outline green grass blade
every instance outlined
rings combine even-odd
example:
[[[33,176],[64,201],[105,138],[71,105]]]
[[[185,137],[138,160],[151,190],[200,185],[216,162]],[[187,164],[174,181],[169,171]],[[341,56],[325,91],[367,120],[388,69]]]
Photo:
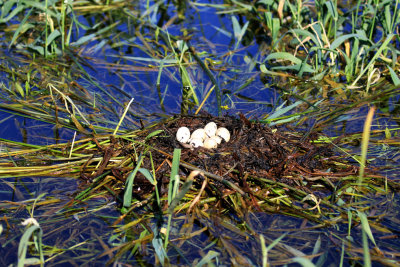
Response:
[[[295,64],[301,64],[302,62],[302,60],[287,52],[274,52],[276,53],[272,53],[267,56],[266,60],[273,60],[271,59],[278,60],[287,60]]]
[[[327,8],[328,11],[331,16],[336,20],[337,20],[338,16],[337,5],[332,1],[328,1],[324,3]]]
[[[152,137],[156,136],[161,133],[165,131],[163,130],[157,130],[155,131],[154,131],[149,134],[145,137],[145,140],[150,139]]]
[[[12,19],[18,14],[22,11],[23,11],[25,7],[24,5],[20,5],[18,6],[14,9],[13,10],[6,18],[2,18],[0,19],[0,23],[5,23]]]
[[[342,267],[343,265],[344,260],[345,248],[345,243],[343,239],[342,241],[341,251],[340,260],[339,267]]]
[[[172,213],[175,208],[183,198],[185,195],[190,189],[193,183],[193,180],[189,179],[182,185],[181,191],[177,192],[175,196],[172,200],[168,208],[168,213]]]
[[[31,258],[27,259],[26,256],[27,251],[30,244],[31,244],[31,240],[32,236],[34,236],[36,231],[38,231],[36,236],[38,242],[37,247],[39,250],[39,252],[42,259],[43,255],[41,252],[41,241],[43,232],[39,225],[32,225],[28,228],[27,228],[21,238],[18,248],[18,267],[22,267],[26,264],[33,263],[31,262],[40,263],[40,260],[36,258]]]
[[[371,267],[371,259],[369,247],[368,242],[367,235],[363,227],[362,233],[362,237],[363,251],[364,267]]]
[[[143,174],[148,181],[153,185],[156,185],[157,183],[153,176],[149,170],[144,168],[140,168],[138,171]]]
[[[26,22],[30,16],[33,10],[33,8],[31,8],[28,12],[24,18],[20,23],[16,31],[15,31],[11,41],[8,47],[10,49],[12,45],[13,45],[17,38],[20,32],[23,31],[27,30],[26,27]]]
[[[162,239],[159,232],[158,231],[154,233],[154,237],[152,241],[152,244],[154,248],[156,254],[161,265],[164,266],[165,262],[168,258],[168,256],[162,242]]]
[[[347,34],[339,37],[332,42],[330,46],[330,49],[333,50],[337,48],[344,42],[352,38],[356,38],[362,40],[363,40],[362,36],[358,34]]]
[[[295,257],[293,260],[293,262],[299,263],[301,266],[306,267],[316,267],[309,259],[301,257]]]
[[[265,240],[263,235],[261,233],[260,236],[260,240],[262,255],[262,267],[267,267],[268,265],[268,251],[265,244]]]
[[[274,52],[276,53],[272,53],[267,56],[266,60],[286,60],[291,62],[295,64],[295,65],[272,67],[272,69],[292,70],[292,69],[295,70],[299,71],[302,67],[303,72],[305,72],[314,73],[315,71],[310,65],[302,61],[302,60],[287,52]]]
[[[212,260],[220,255],[221,254],[215,251],[208,251],[208,253],[193,267],[202,267],[204,265],[211,266],[215,265],[212,262]]]
[[[232,16],[232,23],[234,34],[236,41],[234,49],[236,50],[241,42],[243,37],[246,32],[247,28],[249,24],[249,21],[246,22],[243,26],[244,27],[240,27],[239,23],[235,16]]]
[[[129,208],[131,204],[132,198],[132,190],[134,179],[143,161],[143,155],[140,155],[135,168],[128,176],[126,180],[125,193],[124,191],[123,202],[123,207],[125,208]]]
[[[9,14],[9,13],[12,9],[15,4],[20,1],[18,0],[9,0],[7,1],[2,1],[3,4],[1,8],[0,20],[1,22],[4,17],[5,16]]]
[[[319,235],[318,238],[314,246],[312,253],[312,255],[316,254],[320,251],[321,245],[321,238]]]
[[[270,120],[280,117],[284,114],[288,112],[293,109],[299,105],[303,103],[304,102],[299,100],[294,103],[288,106],[283,108],[283,107],[286,102],[284,103],[275,110],[267,119]]]
[[[181,153],[181,149],[174,149],[172,166],[171,169],[171,173],[169,186],[168,197],[168,204],[171,204],[172,201],[175,197],[178,190],[179,182],[179,175],[178,173],[179,169],[180,157]]]
[[[286,233],[280,236],[271,243],[266,249],[268,251],[269,251],[279,243],[288,233]]]
[[[360,211],[357,211],[358,216],[360,219],[362,227],[362,231],[366,233],[369,238],[373,243],[376,247],[376,243],[373,236],[371,229],[369,225],[368,219],[365,213]]]
[[[395,86],[400,85],[400,79],[395,72],[390,66],[387,66],[390,72],[393,83]]]
[[[53,42],[57,37],[61,36],[61,34],[58,29],[55,29],[48,37],[46,41],[46,46],[47,46]]]
[[[298,35],[304,35],[306,37],[310,38],[315,45],[316,46],[321,47],[322,44],[319,42],[317,37],[312,33],[306,30],[300,29],[292,29],[294,30],[290,30],[289,33],[292,33],[297,36]]]

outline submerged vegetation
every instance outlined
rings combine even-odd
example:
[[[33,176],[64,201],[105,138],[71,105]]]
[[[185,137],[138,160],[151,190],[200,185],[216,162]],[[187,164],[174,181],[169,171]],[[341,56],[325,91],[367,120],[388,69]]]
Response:
[[[398,237],[398,197],[399,185],[398,155],[399,47],[400,1],[214,1],[64,1],[0,0],[1,56],[0,110],[3,127],[0,154],[0,216],[1,264],[74,265],[116,264],[201,266],[205,265],[266,266],[297,263],[303,266],[323,266],[330,263],[340,266],[381,264],[394,267],[400,259]],[[222,143],[217,149],[190,148],[174,140],[177,129],[184,126],[192,130],[212,120],[231,131],[231,141]]]

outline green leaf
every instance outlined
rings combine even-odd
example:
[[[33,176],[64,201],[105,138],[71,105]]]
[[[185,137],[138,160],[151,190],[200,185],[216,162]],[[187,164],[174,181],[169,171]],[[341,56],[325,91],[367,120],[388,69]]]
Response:
[[[146,178],[152,185],[156,185],[157,183],[153,176],[148,169],[142,168],[141,167],[138,171],[143,174]]]
[[[272,121],[274,122],[269,122],[269,125],[272,126],[279,124],[284,124],[298,119],[301,117],[298,115],[294,115],[292,116],[287,118],[283,118],[278,120]]]
[[[315,244],[313,249],[312,254],[313,255],[317,254],[320,250],[321,246],[321,238],[319,235],[318,238]]]
[[[185,195],[190,189],[193,183],[193,181],[192,179],[188,179],[183,185],[180,191],[175,196],[172,200],[168,208],[168,213],[172,213],[175,208],[183,198]]]
[[[294,33],[296,35],[303,35],[310,38],[316,46],[321,47],[322,44],[319,42],[317,37],[312,33],[306,30],[298,29],[292,29],[294,30],[290,30],[289,33]]]
[[[385,138],[388,139],[392,138],[392,135],[388,127],[386,127],[384,133],[385,131]]]
[[[357,29],[359,30],[356,30],[356,34],[357,34],[359,39],[364,41],[368,41],[371,42],[368,38],[366,33],[365,30],[361,29]]]
[[[232,23],[232,24],[234,35],[234,36],[237,40],[240,35],[241,28],[239,23],[236,17],[234,16],[231,17]]]
[[[272,69],[290,70],[294,70],[298,71],[302,68],[304,68],[303,71],[304,72],[314,73],[316,71],[308,64],[303,62],[302,60],[287,52],[274,52],[276,53],[272,53],[265,59],[268,60],[286,60],[291,62],[295,64],[295,65],[286,66],[282,66],[272,67]]]
[[[272,21],[272,37],[274,42],[276,42],[277,38],[280,28],[280,19],[278,18],[273,18]]]
[[[46,42],[46,46],[47,46],[53,42],[57,37],[61,36],[61,34],[58,29],[55,29],[47,38]]]
[[[387,32],[392,32],[391,25],[392,25],[392,21],[391,14],[393,11],[391,11],[391,7],[390,4],[386,4],[388,5],[385,5],[384,9],[385,19],[385,24],[383,24],[387,27],[385,27]]]
[[[182,57],[184,53],[188,50],[188,46],[187,46],[186,42],[185,42],[182,40],[178,40],[176,43],[179,50],[180,50],[181,55]]]
[[[293,262],[297,262],[298,263],[304,267],[316,267],[309,259],[301,257],[295,257],[293,260]]]
[[[24,263],[24,265],[40,265],[38,264],[42,263],[39,258],[25,258]]]
[[[330,13],[331,16],[336,20],[337,20],[338,16],[337,8],[335,4],[331,1],[327,1],[326,3],[325,1],[325,6],[327,7],[328,13]]]
[[[268,251],[269,251],[279,243],[288,233],[285,233],[283,234],[276,239],[270,244],[268,246],[266,249]]]
[[[18,2],[18,0],[6,0],[1,9],[0,21],[7,15],[8,15],[10,11],[11,11],[14,4]]]
[[[366,235],[365,231],[362,231],[362,235],[363,253],[363,261],[364,259],[363,266],[366,267],[370,267],[372,266],[371,261],[370,251],[368,243],[368,239]]]
[[[103,24],[104,25],[103,23],[99,23],[97,28],[101,28],[96,32],[97,37],[98,36],[111,30],[120,24],[120,22],[118,21],[106,27],[102,28]]]
[[[157,233],[156,232],[152,241],[152,244],[154,248],[156,254],[162,266],[164,266],[165,260],[168,259],[168,256],[163,246],[162,240],[159,234]]]
[[[376,243],[375,241],[371,230],[369,224],[368,219],[365,213],[363,212],[357,211],[358,216],[360,219],[362,227],[362,230],[367,234],[369,238],[373,243],[376,247]]]
[[[212,267],[212,260],[220,255],[220,253],[210,250],[212,251],[208,251],[208,253],[194,266],[197,267],[202,267],[204,265],[211,265]]]
[[[211,27],[212,27],[219,32],[224,35],[230,38],[232,37],[232,34],[229,32],[225,30],[214,25],[211,25]]]
[[[288,112],[296,107],[302,103],[304,102],[299,100],[294,103],[290,105],[283,108],[286,102],[282,103],[279,107],[277,107],[275,111],[269,116],[268,117],[269,120],[277,118]]]
[[[168,204],[170,204],[177,193],[179,184],[179,174],[178,174],[180,162],[181,149],[174,149],[172,166],[171,169],[171,173],[169,186],[168,195]]]
[[[20,240],[18,248],[18,267],[23,267],[26,263],[26,255],[28,248],[30,244],[31,237],[35,234],[35,231],[38,231],[37,235],[38,239],[38,243],[41,243],[42,233],[43,235],[42,230],[39,226],[35,225],[31,225],[30,227],[26,229]],[[42,244],[38,244],[36,245],[40,245]],[[41,249],[40,246],[39,249]]]
[[[261,72],[266,74],[273,75],[278,75],[278,73],[276,72],[271,71],[266,68],[265,64],[261,64],[263,65],[260,65],[260,68]]]
[[[26,22],[30,16],[30,15],[32,12],[33,8],[29,10],[27,14],[24,18],[20,23],[16,31],[15,31],[11,41],[8,48],[10,49],[10,48],[15,42],[20,32],[24,32],[30,28],[35,27],[31,24],[26,24]]]
[[[325,39],[325,34],[321,32],[323,31],[321,30],[323,30],[321,24],[319,23],[313,23],[312,25],[311,23],[312,30],[313,28],[312,32],[315,32],[316,36],[317,35],[319,42],[317,45],[319,45],[321,47],[325,46],[324,45],[323,43]]]
[[[333,50],[340,46],[342,43],[351,38],[356,38],[360,39],[361,36],[357,34],[347,34],[342,36],[341,36],[335,39],[331,44],[330,49]]]
[[[24,5],[20,5],[18,6],[5,18],[0,19],[0,23],[5,23],[12,19],[15,16],[22,11],[25,10],[26,7]]]
[[[44,56],[44,48],[42,46],[32,45],[34,44],[29,44],[27,47],[37,52],[41,55]]]
[[[86,42],[91,40],[92,39],[96,37],[96,35],[97,34],[93,33],[85,36],[83,36],[76,41],[71,45],[78,46]]]
[[[126,180],[126,184],[123,199],[123,207],[128,208],[131,206],[132,196],[132,191],[134,179],[142,163],[143,159],[142,153],[139,157],[139,159],[135,168],[128,176]]]
[[[390,66],[387,66],[390,72],[391,77],[393,82],[395,86],[400,85],[400,79],[395,72]]]
[[[235,16],[232,16],[232,23],[234,34],[236,41],[235,45],[235,49],[237,49],[246,31],[249,24],[249,21],[246,22],[243,26],[244,27],[240,27],[240,25]]]
[[[267,6],[271,6],[276,2],[273,0],[261,0],[257,1],[257,4],[263,4]]]
[[[165,132],[162,130],[157,130],[155,131],[154,131],[147,135],[145,139],[148,140],[146,139],[150,139],[150,138],[155,136],[161,133],[161,132]]]
[[[23,97],[24,97],[24,91],[21,85],[17,82],[15,82],[15,87],[19,94]]]

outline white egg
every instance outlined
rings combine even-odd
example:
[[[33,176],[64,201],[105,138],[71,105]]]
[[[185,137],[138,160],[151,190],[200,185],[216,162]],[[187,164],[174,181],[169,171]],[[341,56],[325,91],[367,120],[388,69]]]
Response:
[[[199,138],[191,138],[189,142],[191,146],[196,148],[202,146],[203,146],[203,139]]]
[[[206,139],[205,140],[203,146],[208,149],[212,149],[217,148],[218,145],[216,140],[213,138],[208,138]]]
[[[230,134],[229,130],[223,127],[221,127],[217,129],[216,134],[218,136],[225,140],[227,142],[229,142],[230,138]]]
[[[204,128],[205,131],[209,138],[210,137],[215,136],[215,135],[217,128],[217,124],[214,122],[209,122]]]
[[[204,129],[202,128],[195,130],[190,137],[190,139],[193,139],[198,138],[202,140],[202,141],[207,138],[207,135]]]
[[[187,143],[189,141],[190,137],[190,130],[186,127],[180,127],[177,132],[176,134],[176,138],[179,142],[183,143]]]
[[[222,140],[222,138],[218,136],[214,135],[216,136],[209,137],[213,139],[217,142],[217,144],[221,144]]]

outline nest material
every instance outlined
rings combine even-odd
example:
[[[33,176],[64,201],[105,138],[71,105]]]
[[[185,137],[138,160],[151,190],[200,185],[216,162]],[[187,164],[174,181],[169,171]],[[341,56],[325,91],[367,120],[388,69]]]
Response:
[[[214,183],[221,189],[227,184],[221,184],[221,179],[230,183],[237,185],[245,192],[251,191],[246,181],[249,177],[272,180],[291,186],[309,187],[315,183],[321,183],[330,190],[333,185],[329,178],[337,178],[357,173],[357,167],[340,162],[334,154],[331,145],[316,143],[317,134],[308,135],[272,128],[257,122],[251,122],[243,116],[239,119],[228,116],[221,118],[217,118],[210,116],[181,116],[156,124],[156,125],[138,133],[138,138],[153,148],[152,157],[153,162],[144,161],[142,166],[151,170],[153,165],[156,170],[156,178],[162,181],[161,191],[166,192],[171,169],[167,163],[172,159],[172,155],[175,148],[181,148],[181,174],[186,177],[191,171],[184,163],[221,178]],[[213,121],[220,127],[225,127],[231,132],[231,139],[228,143],[223,141],[216,149],[196,148],[188,148],[176,140],[176,133],[179,127],[187,126],[192,133],[195,129],[204,127],[209,121]],[[88,176],[84,166],[81,176],[89,180],[100,175],[107,169],[108,162],[115,156],[130,156],[139,154],[146,146],[133,147],[125,140],[112,138],[109,146],[103,149],[103,161],[94,173]],[[154,186],[139,174],[135,180],[135,192],[142,196],[154,190]],[[128,168],[111,168],[112,174],[123,183],[133,167]],[[162,133],[150,138],[145,138],[151,133],[162,129]]]
[[[345,176],[356,172],[357,168],[353,166],[339,167],[331,145],[318,145],[314,142],[318,135],[314,134],[304,138],[304,134],[286,132],[271,128],[263,124],[249,121],[242,116],[240,120],[232,117],[216,118],[210,117],[182,117],[161,127],[168,135],[153,139],[153,146],[172,152],[172,148],[182,148],[181,160],[192,164],[203,170],[222,176],[228,175],[235,180],[248,174],[269,179],[278,180],[292,185],[298,184],[298,180],[305,179],[311,180],[322,175],[327,176]],[[175,139],[175,133],[179,127],[186,126],[192,131],[204,126],[211,121],[217,122],[218,127],[225,127],[232,133],[230,142],[224,142],[215,149],[198,148],[190,149],[186,148]]]

